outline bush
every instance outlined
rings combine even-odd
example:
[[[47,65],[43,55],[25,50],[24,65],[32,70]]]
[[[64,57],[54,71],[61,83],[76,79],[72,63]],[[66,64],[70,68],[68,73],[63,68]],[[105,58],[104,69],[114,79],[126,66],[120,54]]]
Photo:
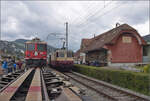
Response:
[[[149,64],[145,66],[144,67],[144,73],[150,73],[150,64]]]
[[[74,65],[74,66],[73,70],[80,73],[88,76],[93,77],[97,79],[105,81],[112,84],[117,85],[121,87],[127,88],[144,94],[149,95],[150,95],[149,88],[150,81],[149,80],[149,75],[144,73],[140,73],[128,71],[116,70],[110,69],[106,69],[97,67],[82,65]]]

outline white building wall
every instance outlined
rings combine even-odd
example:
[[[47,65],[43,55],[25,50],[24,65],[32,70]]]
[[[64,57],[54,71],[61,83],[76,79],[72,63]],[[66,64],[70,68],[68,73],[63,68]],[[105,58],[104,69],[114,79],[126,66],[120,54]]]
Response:
[[[81,61],[82,61],[83,64],[87,62],[85,61],[86,59],[86,54],[84,53],[80,53],[80,56],[83,57]]]

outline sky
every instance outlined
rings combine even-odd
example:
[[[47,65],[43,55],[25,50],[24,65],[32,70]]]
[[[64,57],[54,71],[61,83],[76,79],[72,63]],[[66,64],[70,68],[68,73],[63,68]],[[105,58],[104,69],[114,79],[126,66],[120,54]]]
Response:
[[[18,39],[31,39],[35,37],[38,37],[45,41],[50,45],[58,48],[62,47],[63,38],[65,38],[65,23],[68,22],[68,31],[69,49],[76,51],[80,48],[82,38],[91,38],[95,36],[93,35],[98,35],[111,29],[114,28],[116,23],[124,24],[124,23],[128,24],[137,30],[141,36],[149,34],[149,1],[113,1],[108,1],[1,1],[1,39],[11,41]]]

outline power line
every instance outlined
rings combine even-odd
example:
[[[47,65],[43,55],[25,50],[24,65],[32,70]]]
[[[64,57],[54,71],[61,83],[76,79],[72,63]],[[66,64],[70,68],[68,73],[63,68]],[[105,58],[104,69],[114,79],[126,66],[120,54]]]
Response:
[[[84,22],[85,23],[88,23],[86,22],[85,21],[88,20],[89,19],[97,13],[107,8],[107,6],[111,4],[113,0],[111,1],[105,5],[104,3],[105,6],[104,7],[103,9],[96,9],[96,12],[94,8],[93,10],[93,7],[89,5],[90,6],[89,9],[90,7],[89,12],[90,12],[86,17],[87,19],[86,18]],[[84,18],[80,16],[78,17],[71,22],[74,23],[74,21],[78,20],[76,19],[82,20]],[[82,24],[84,23],[81,23],[78,25],[78,26]],[[99,4],[98,3],[98,5],[99,5]],[[95,6],[94,5],[94,7],[95,7]],[[95,11],[95,12],[94,13],[94,11]]]
[[[48,34],[46,38],[47,38],[48,41],[49,36],[55,36],[56,37],[55,40],[58,36],[62,35],[66,37],[64,39],[64,37],[61,36],[61,37],[57,39],[64,40],[65,39],[66,41],[66,50],[68,50],[68,22],[65,23],[66,27],[66,34],[60,33],[52,33]],[[64,44],[64,43],[63,42],[63,44]]]
[[[79,24],[78,26],[84,23],[85,23],[85,21],[86,21],[92,17],[93,15],[97,15],[95,14],[103,10],[109,5],[110,5],[113,0],[111,1],[105,5],[106,6],[102,9],[97,9],[95,13],[94,11],[96,10],[94,9],[88,12],[91,12],[85,17],[88,19],[84,19],[80,17],[81,19],[79,20],[85,20],[84,22]],[[72,24],[75,20],[76,20],[77,19],[73,20]]]
[[[102,9],[98,9],[95,13],[91,14],[90,13],[87,17],[87,20],[86,18],[84,22],[79,24],[78,26],[83,25],[81,24],[88,23],[85,21],[89,20],[89,19],[97,14],[99,13],[97,12],[100,12],[107,8],[108,4],[109,6],[113,0],[111,1],[105,5],[106,6]]]
[[[83,20],[82,19],[84,18],[82,17],[81,16],[81,15],[72,21],[73,24],[77,19]],[[89,10],[87,11],[92,12],[94,11],[94,7],[93,10],[91,5],[90,7],[91,3],[87,8],[89,7]],[[89,16],[89,15],[90,14],[86,15]]]
[[[94,12],[90,12],[87,16],[86,18],[88,19],[85,19],[85,21],[84,22],[79,24],[80,25],[76,25],[76,26],[80,26],[81,24],[86,24],[86,25],[85,26],[89,25],[87,24],[85,23],[89,23],[87,22],[86,21],[92,17],[96,15],[96,13],[100,12],[105,9],[111,4],[113,0],[111,1],[104,6],[106,7],[102,9],[98,9],[96,12],[92,13]],[[83,29],[83,28],[82,27],[82,29]]]
[[[98,16],[99,19],[100,17],[104,16],[114,9],[118,8],[118,7],[121,7],[121,6],[119,6],[118,5],[113,8],[107,11],[107,12],[105,12]],[[87,27],[87,26],[89,26],[91,23],[90,24],[87,24],[88,22],[79,24],[81,25],[81,24],[85,24],[84,28],[85,28],[85,26]],[[82,32],[83,30],[81,30]],[[95,16],[93,15],[93,16]],[[92,16],[91,16],[92,17]],[[82,29],[83,29],[83,28]]]

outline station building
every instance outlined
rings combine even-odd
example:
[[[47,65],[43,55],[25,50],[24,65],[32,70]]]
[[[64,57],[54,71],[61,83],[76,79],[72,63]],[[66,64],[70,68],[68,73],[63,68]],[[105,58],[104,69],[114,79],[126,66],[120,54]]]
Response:
[[[123,25],[116,24],[116,27],[93,38],[89,39],[82,39],[81,45],[80,48],[80,55],[83,54],[85,54],[85,56],[83,60],[86,62],[91,62],[96,61],[100,63],[101,65],[116,66],[120,66],[133,65],[144,62],[143,61],[143,46],[144,46],[147,44],[137,31],[136,29],[127,24],[121,24]],[[79,56],[79,53],[77,52],[78,55],[75,56]]]

